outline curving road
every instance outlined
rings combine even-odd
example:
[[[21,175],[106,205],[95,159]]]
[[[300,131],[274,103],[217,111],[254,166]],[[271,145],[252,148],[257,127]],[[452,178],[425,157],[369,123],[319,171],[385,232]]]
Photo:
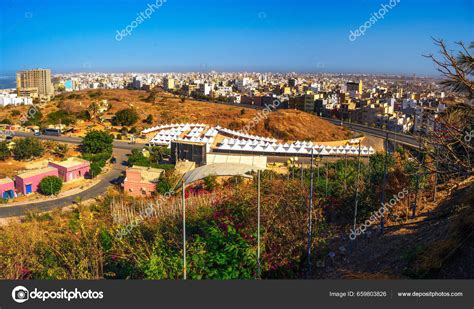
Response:
[[[46,211],[56,208],[63,207],[72,204],[78,196],[83,200],[86,200],[98,196],[107,190],[107,189],[122,173],[124,169],[123,162],[126,161],[126,155],[131,150],[137,148],[142,148],[144,144],[130,144],[127,142],[113,141],[114,155],[117,159],[117,163],[113,167],[98,184],[79,193],[74,195],[61,198],[54,200],[16,206],[0,206],[0,218],[19,216],[24,215],[28,212],[33,210]],[[354,131],[356,131],[381,138],[386,138],[388,133],[388,139],[394,142],[417,148],[418,144],[417,138],[409,135],[397,133],[353,123],[344,122],[343,125]],[[40,139],[49,140],[78,145],[81,144],[82,139],[78,137],[64,136],[53,136],[41,135],[36,137]],[[20,137],[35,137],[33,133],[15,131],[14,135]],[[337,125],[341,124],[340,120],[335,119],[323,118]],[[274,161],[281,161],[281,158],[273,158]],[[287,157],[282,160],[286,161]]]
[[[82,138],[63,135],[59,136],[54,136],[44,135],[36,136],[31,132],[14,131],[14,136],[21,137],[34,137],[45,140],[51,140],[66,143],[79,145],[82,141]],[[142,148],[144,144],[131,144],[127,142],[119,141],[113,141],[113,149],[118,149],[131,150],[137,148]]]
[[[47,211],[56,208],[64,207],[73,204],[79,196],[81,200],[85,200],[96,197],[104,193],[114,180],[118,178],[122,174],[122,170],[114,166],[99,183],[77,194],[57,199],[23,205],[11,206],[0,206],[0,218],[12,217],[25,215],[31,211]]]
[[[354,131],[360,132],[369,135],[385,139],[388,135],[388,139],[392,142],[401,144],[415,148],[419,148],[419,142],[418,138],[414,136],[401,133],[397,133],[392,131],[388,131],[383,129],[370,127],[360,124],[347,122],[343,122],[342,125]],[[322,117],[324,119],[336,125],[341,125],[341,120]]]
[[[121,176],[125,168],[124,163],[127,159],[126,156],[130,149],[143,147],[143,145],[133,144],[129,144],[125,142],[114,142],[114,150],[113,155],[117,160],[110,170],[99,183],[77,194],[47,201],[40,202],[23,205],[11,206],[0,206],[0,218],[12,217],[25,215],[30,211],[46,211],[70,205],[76,201],[77,197],[81,197],[81,200],[85,200],[99,196],[105,192],[109,186],[113,184],[116,179]],[[58,141],[71,144],[81,144],[81,139],[76,137],[58,136],[48,136],[42,135],[37,138]],[[15,132],[16,136],[24,137],[35,136],[31,133],[19,132]]]

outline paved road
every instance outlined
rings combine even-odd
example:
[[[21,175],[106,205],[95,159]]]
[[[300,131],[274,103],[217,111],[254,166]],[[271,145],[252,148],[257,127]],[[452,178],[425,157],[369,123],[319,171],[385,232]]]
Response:
[[[419,148],[419,142],[417,137],[409,135],[385,130],[377,128],[369,127],[364,125],[353,123],[343,122],[343,126],[344,126],[354,131],[360,132],[377,137],[382,138],[386,138],[388,132],[388,138],[390,141],[405,145],[416,148]],[[336,119],[322,118],[327,120],[336,125],[341,125],[341,120]]]
[[[112,166],[112,168],[99,183],[77,194],[53,200],[24,205],[12,206],[0,206],[0,218],[12,217],[25,215],[30,211],[46,211],[70,205],[75,202],[76,198],[80,197],[82,201],[99,196],[105,192],[110,185],[121,176],[125,168],[123,162],[127,160],[126,155],[129,151],[125,149],[114,149],[113,155],[117,158],[117,163]]]
[[[0,207],[0,218],[19,216],[25,215],[30,211],[47,211],[56,208],[64,207],[73,204],[75,200],[79,197],[83,200],[85,200],[99,196],[105,192],[107,188],[111,185],[111,182],[118,178],[121,175],[122,171],[114,167],[110,172],[106,174],[104,178],[97,184],[90,188],[83,191],[78,194],[61,198],[54,200],[35,203],[25,205],[11,206],[4,206]]]
[[[51,136],[45,135],[35,136],[32,132],[28,132],[14,131],[14,136],[23,137],[36,137],[40,139],[47,140],[51,140],[65,143],[76,144],[78,145],[81,144],[82,138],[63,135],[59,136]],[[118,149],[122,149],[131,150],[137,148],[143,148],[144,144],[131,144],[127,142],[113,141],[113,148]]]

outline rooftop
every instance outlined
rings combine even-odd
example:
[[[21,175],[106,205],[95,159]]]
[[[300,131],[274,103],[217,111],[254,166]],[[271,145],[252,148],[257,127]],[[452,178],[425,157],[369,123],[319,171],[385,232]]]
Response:
[[[49,172],[51,171],[58,170],[55,168],[51,167],[47,167],[45,168],[33,170],[19,174],[16,176],[22,178],[26,178]]]
[[[13,180],[11,178],[7,177],[6,178],[0,179],[0,185],[3,184],[7,184],[13,182]]]
[[[138,166],[134,166],[130,168],[126,171],[139,172],[140,173],[142,181],[147,182],[156,182],[164,171],[165,170],[161,169],[146,167]]]
[[[52,162],[52,163],[68,168],[80,165],[86,163],[88,163],[88,161],[80,158],[75,157],[71,157],[66,160],[57,162],[56,161]]]

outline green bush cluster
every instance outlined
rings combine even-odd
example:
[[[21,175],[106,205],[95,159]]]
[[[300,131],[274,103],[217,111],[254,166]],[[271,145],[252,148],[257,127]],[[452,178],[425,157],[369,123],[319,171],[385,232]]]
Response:
[[[93,130],[88,132],[83,139],[81,146],[82,153],[82,157],[90,162],[91,162],[90,169],[90,173],[93,178],[100,174],[102,169],[105,165],[107,161],[111,158],[112,154],[112,150],[113,138],[108,132],[102,131]]]

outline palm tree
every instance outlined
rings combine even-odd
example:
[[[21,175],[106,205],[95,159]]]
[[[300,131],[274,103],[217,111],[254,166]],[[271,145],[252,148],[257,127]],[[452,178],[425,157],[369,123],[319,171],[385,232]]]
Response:
[[[94,102],[89,105],[88,110],[91,114],[93,120],[95,121],[96,117],[98,113],[99,107],[97,103],[95,102]]]

